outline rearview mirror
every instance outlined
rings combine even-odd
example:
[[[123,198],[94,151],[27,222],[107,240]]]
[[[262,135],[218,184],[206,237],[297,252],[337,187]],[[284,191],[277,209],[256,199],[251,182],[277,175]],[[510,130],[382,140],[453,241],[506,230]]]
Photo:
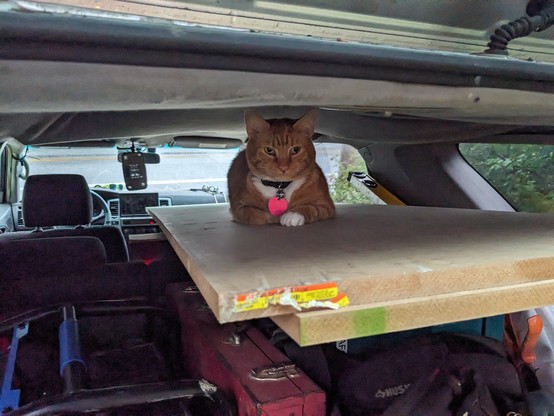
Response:
[[[211,137],[187,136],[178,136],[174,138],[175,147],[176,146],[187,148],[220,149],[227,149],[236,148],[240,147],[244,142],[238,139],[234,139]]]
[[[134,152],[137,153],[141,153],[142,157],[143,163],[148,164],[159,164],[160,162],[160,155],[156,153],[152,153],[148,152],[144,153],[138,152]],[[123,155],[127,155],[133,153],[131,152],[122,152],[120,153],[119,153],[117,158],[119,162],[123,162]]]

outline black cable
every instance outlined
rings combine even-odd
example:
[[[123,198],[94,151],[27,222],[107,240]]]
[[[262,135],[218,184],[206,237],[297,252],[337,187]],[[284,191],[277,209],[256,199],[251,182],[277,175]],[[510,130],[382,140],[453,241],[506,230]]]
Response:
[[[554,0],[535,0],[528,3],[527,12],[530,17],[524,16],[502,26],[495,30],[494,34],[490,36],[490,41],[487,46],[490,47],[484,53],[493,54],[508,55],[507,46],[510,41],[514,39],[527,36],[534,32],[544,30],[550,27],[554,22]]]

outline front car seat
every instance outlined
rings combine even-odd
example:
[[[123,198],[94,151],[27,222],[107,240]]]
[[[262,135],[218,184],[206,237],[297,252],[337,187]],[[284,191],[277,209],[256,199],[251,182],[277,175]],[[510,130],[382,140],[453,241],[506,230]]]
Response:
[[[32,232],[16,232],[0,235],[1,241],[40,238],[48,238],[78,236],[88,236],[98,238],[104,245],[108,263],[129,262],[129,255],[127,245],[121,229],[115,226],[92,226],[92,199],[88,185],[84,177],[80,175],[70,174],[46,174],[42,175],[31,175],[26,181],[23,193],[22,210],[25,227],[36,227]],[[71,228],[58,228],[44,229],[50,227],[59,227],[61,226]]]

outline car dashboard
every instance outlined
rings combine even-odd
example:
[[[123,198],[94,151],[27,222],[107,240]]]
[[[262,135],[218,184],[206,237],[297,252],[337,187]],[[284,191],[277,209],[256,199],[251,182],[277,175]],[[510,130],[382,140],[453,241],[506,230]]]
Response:
[[[163,206],[173,206],[171,197],[160,197],[158,193],[149,192],[147,193],[120,193],[118,198],[114,198],[107,201],[110,212],[111,220],[111,224],[121,227],[125,236],[160,233],[160,230],[156,223],[146,211],[146,207]]]
[[[185,205],[212,204],[226,203],[227,199],[224,193],[218,192],[207,192],[201,189],[197,191],[190,191],[161,195],[156,192],[146,192],[120,193],[110,190],[93,188],[94,192],[105,201],[109,209],[109,217],[105,224],[120,227],[127,239],[131,236],[139,238],[144,235],[153,237],[161,232],[153,219],[146,211],[147,207]],[[25,226],[21,202],[12,205],[13,213],[16,220],[15,231],[31,230]],[[103,208],[98,206],[93,197],[93,216],[100,214]]]

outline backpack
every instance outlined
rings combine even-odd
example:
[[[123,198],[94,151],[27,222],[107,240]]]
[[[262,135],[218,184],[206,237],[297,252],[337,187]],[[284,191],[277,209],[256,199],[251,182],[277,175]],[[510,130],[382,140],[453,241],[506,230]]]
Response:
[[[501,416],[508,414],[530,415],[525,403],[524,394],[518,372],[510,360],[503,344],[496,340],[482,336],[453,333],[428,333],[403,339],[401,343],[393,342],[383,343],[377,348],[371,348],[365,353],[351,355],[340,351],[332,344],[302,348],[282,334],[276,337],[273,331],[274,344],[283,350],[286,355],[327,391],[328,399],[328,413],[337,416]]]

